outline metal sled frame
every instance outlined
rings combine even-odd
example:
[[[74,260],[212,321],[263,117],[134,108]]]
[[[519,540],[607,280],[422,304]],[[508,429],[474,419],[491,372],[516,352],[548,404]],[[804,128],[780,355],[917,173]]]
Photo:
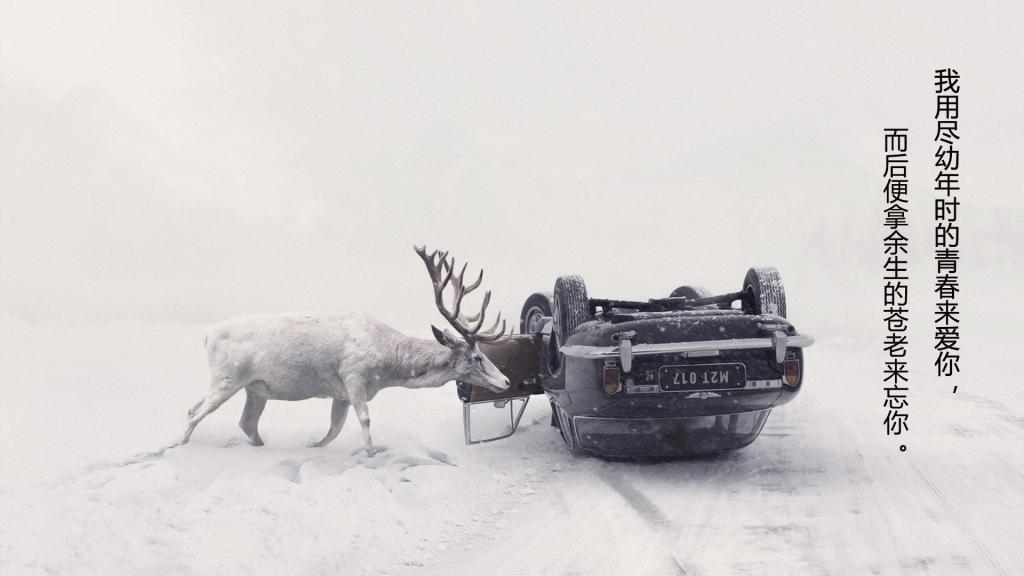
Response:
[[[517,429],[521,419],[529,402],[530,396],[526,396],[499,400],[487,400],[463,403],[464,436],[466,445],[471,445],[489,442],[509,437],[514,434]],[[472,436],[471,409],[472,405],[487,404],[494,404],[500,408],[503,403],[508,405],[509,409],[510,424],[509,431],[504,434],[486,439],[474,440]],[[522,400],[522,404],[518,411],[514,411],[513,402],[517,400]]]

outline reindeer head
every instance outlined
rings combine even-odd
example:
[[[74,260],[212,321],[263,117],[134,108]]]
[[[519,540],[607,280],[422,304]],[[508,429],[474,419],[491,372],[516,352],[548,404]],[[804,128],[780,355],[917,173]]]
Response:
[[[472,316],[461,315],[460,310],[463,298],[481,285],[483,274],[482,269],[477,280],[468,286],[464,285],[465,263],[457,277],[453,274],[455,265],[453,257],[450,261],[447,252],[441,253],[435,250],[428,255],[425,247],[413,247],[425,264],[433,285],[436,305],[443,316],[462,337],[458,337],[447,330],[443,331],[434,326],[430,326],[438,342],[452,350],[452,361],[457,380],[500,392],[508,389],[510,382],[478,347],[479,342],[495,342],[503,338],[506,324],[499,313],[493,326],[481,333],[491,292],[485,292],[480,312]],[[454,292],[452,308],[448,309],[444,302],[443,292],[450,283]],[[501,329],[497,330],[500,321]]]

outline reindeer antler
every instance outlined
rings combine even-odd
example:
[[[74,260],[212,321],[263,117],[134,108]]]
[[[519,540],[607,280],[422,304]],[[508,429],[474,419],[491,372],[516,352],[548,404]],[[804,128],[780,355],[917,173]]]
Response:
[[[424,262],[433,285],[436,305],[441,313],[457,332],[461,334],[468,342],[495,342],[503,337],[506,325],[499,312],[494,324],[484,333],[480,333],[485,318],[491,295],[489,290],[485,292],[480,312],[471,316],[460,315],[460,310],[463,298],[480,286],[483,278],[483,269],[475,281],[468,286],[465,285],[464,280],[467,264],[463,265],[458,275],[454,275],[455,263],[453,256],[449,261],[448,253],[435,250],[428,255],[425,246],[419,247],[414,246],[414,250]],[[453,298],[452,309],[448,309],[444,302],[444,290],[450,283],[453,289]],[[495,333],[500,321],[501,329]]]

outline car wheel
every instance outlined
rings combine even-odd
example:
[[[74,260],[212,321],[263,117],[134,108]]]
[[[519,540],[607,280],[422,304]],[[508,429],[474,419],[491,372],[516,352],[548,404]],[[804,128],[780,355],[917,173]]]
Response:
[[[787,313],[785,293],[781,278],[776,268],[767,267],[765,268],[751,268],[745,276],[743,291],[745,295],[744,300],[744,311],[756,314],[772,314],[785,318]]]
[[[705,289],[685,285],[677,287],[668,297],[673,298],[684,297],[688,299],[695,299],[705,297],[709,295]]]
[[[570,335],[575,331],[577,327],[590,319],[590,307],[586,287],[581,277],[575,275],[559,276],[556,281],[553,293],[553,321],[552,332],[556,339],[559,348],[564,345]]]
[[[553,303],[552,293],[534,293],[527,298],[522,308],[520,320],[520,334],[535,334],[541,331],[543,324],[543,317],[552,317]]]

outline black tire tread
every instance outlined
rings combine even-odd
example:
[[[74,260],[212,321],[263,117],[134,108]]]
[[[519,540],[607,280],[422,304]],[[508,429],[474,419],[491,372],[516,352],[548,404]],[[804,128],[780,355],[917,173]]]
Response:
[[[773,267],[749,268],[744,280],[744,290],[751,290],[753,297],[753,312],[757,314],[773,314],[785,318],[787,313],[785,293],[781,278],[777,270]]]
[[[553,312],[555,328],[558,332],[559,343],[564,344],[569,336],[575,331],[578,326],[591,319],[590,314],[589,301],[585,284],[582,278],[577,275],[565,275],[558,278],[555,283],[553,300],[554,308]]]
[[[674,289],[669,296],[670,298],[677,297],[685,297],[692,299],[700,298],[709,296],[711,294],[705,289],[700,287],[688,285],[681,285]]]

